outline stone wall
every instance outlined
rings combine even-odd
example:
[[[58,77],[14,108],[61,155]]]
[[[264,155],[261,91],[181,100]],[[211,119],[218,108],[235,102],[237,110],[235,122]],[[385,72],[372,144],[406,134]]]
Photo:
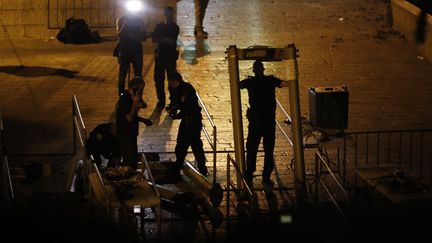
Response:
[[[60,27],[64,25],[64,21],[69,17],[83,17],[89,24],[92,30],[96,30],[100,32],[102,36],[112,36],[116,34],[114,24],[117,17],[124,13],[124,4],[126,0],[100,0],[97,10],[94,4],[98,1],[90,0],[0,0],[0,25],[2,25],[0,31],[0,38],[31,38],[44,39],[56,36]],[[176,0],[141,0],[147,5],[144,19],[148,22],[147,27],[150,33],[153,29],[155,24],[163,19],[163,10],[165,6],[176,6]],[[95,18],[104,20],[104,23],[94,21]],[[109,9],[106,7],[110,5],[114,6]],[[63,5],[57,7],[57,2]]]
[[[418,17],[420,13],[420,9],[407,1],[403,0],[392,0],[393,28],[400,32],[402,32],[410,43],[414,43],[420,52],[428,59],[432,62],[432,17],[429,13],[427,16],[427,24],[426,29],[425,42],[421,44],[417,44],[415,41],[415,34],[417,25]]]

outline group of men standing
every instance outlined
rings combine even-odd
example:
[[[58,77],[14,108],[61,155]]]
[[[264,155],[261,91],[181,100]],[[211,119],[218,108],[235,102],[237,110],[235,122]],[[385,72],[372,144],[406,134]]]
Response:
[[[114,52],[114,56],[118,57],[119,65],[118,87],[119,95],[124,91],[125,85],[125,80],[131,64],[133,67],[135,77],[143,77],[142,71],[143,61],[143,51],[142,42],[147,39],[145,24],[139,16],[132,14],[128,14],[120,17],[117,22],[117,29],[119,40],[118,44]],[[152,42],[157,44],[155,51],[155,64],[154,75],[155,85],[158,101],[157,108],[164,108],[166,99],[164,90],[165,88],[164,82],[167,74],[176,70],[176,61],[179,55],[177,48],[177,40],[179,33],[179,27],[174,21],[174,10],[171,6],[164,9],[164,21],[157,24],[153,31]],[[195,22],[194,35],[198,38],[208,38],[208,33],[204,31],[203,24],[205,13],[209,0],[194,0],[195,6]],[[168,86],[169,93],[171,97],[171,90]]]
[[[200,135],[202,127],[201,107],[199,106],[195,91],[192,85],[183,81],[181,74],[176,69],[176,64],[179,54],[177,48],[177,40],[179,33],[179,27],[174,21],[174,9],[167,6],[164,10],[164,21],[157,24],[153,32],[152,41],[156,43],[154,77],[157,99],[156,109],[162,110],[164,106],[173,119],[181,119],[175,152],[177,168],[179,173],[187,153],[187,149],[191,146],[197,162],[199,172],[204,175],[208,174],[207,168],[205,164],[206,160]],[[118,57],[119,67],[118,87],[119,99],[116,110],[116,133],[119,144],[123,164],[136,169],[138,161],[137,136],[139,121],[149,126],[152,125],[152,121],[138,116],[139,109],[147,107],[142,98],[145,85],[142,72],[143,58],[143,51],[142,42],[146,40],[146,31],[144,23],[139,16],[128,14],[119,18],[117,27],[119,40],[113,54]],[[125,80],[132,64],[135,77],[128,82],[128,88],[125,89],[126,84]],[[165,93],[165,78],[169,81],[168,87],[170,104],[165,107],[166,98]]]
[[[146,40],[146,29],[143,21],[139,16],[132,14],[128,14],[120,17],[117,22],[118,38],[118,43],[114,51],[114,56],[118,57],[119,68],[118,85],[118,92],[120,96],[125,90],[125,82],[128,72],[130,72],[130,65],[132,65],[135,77],[143,78],[143,49],[142,42]],[[155,62],[154,77],[156,90],[158,101],[158,107],[162,109],[165,105],[165,94],[164,89],[165,73],[169,73],[176,70],[176,61],[178,57],[177,45],[176,43],[179,33],[179,26],[173,21],[174,15],[174,9],[171,7],[166,7],[164,11],[165,20],[157,24],[153,32],[152,41],[157,44],[155,51]]]
[[[155,109],[166,109],[172,119],[181,119],[175,150],[177,167],[179,172],[183,164],[189,147],[191,147],[196,160],[199,172],[204,175],[208,174],[203,146],[200,136],[202,127],[202,120],[201,111],[194,87],[189,83],[184,81],[181,75],[176,69],[176,62],[178,57],[177,40],[179,33],[179,27],[174,21],[174,9],[166,6],[164,14],[165,18],[163,22],[157,24],[153,32],[152,41],[157,44],[155,51],[155,62],[154,75],[155,85],[158,101]],[[142,99],[145,83],[142,77],[143,51],[141,42],[146,40],[146,31],[144,25],[139,17],[125,15],[118,20],[118,28],[119,42],[113,54],[118,57],[119,65],[119,74],[118,85],[119,99],[116,110],[116,132],[123,164],[136,169],[138,161],[137,139],[139,121],[149,126],[153,125],[151,121],[138,116],[139,109],[147,106]],[[264,64],[258,59],[253,65],[255,76],[251,76],[240,82],[240,88],[248,91],[250,107],[247,112],[247,116],[249,123],[246,147],[247,151],[245,178],[249,185],[253,185],[254,172],[256,171],[256,159],[258,148],[262,137],[265,155],[261,182],[265,185],[273,186],[273,182],[270,178],[274,167],[273,153],[275,144],[275,112],[276,108],[275,95],[275,88],[288,87],[288,82],[275,77],[264,75]],[[202,7],[196,6],[196,23],[194,34],[198,37],[208,38],[202,27],[203,11],[208,4],[208,0],[203,1],[195,0],[195,3],[202,2]],[[132,64],[135,77],[128,82],[128,88],[125,90],[125,81],[130,64]],[[165,88],[164,81],[167,76],[169,87],[170,104],[165,107]]]

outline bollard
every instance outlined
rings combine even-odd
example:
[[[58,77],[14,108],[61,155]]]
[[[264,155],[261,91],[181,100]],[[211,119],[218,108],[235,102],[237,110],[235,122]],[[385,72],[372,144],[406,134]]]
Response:
[[[183,173],[192,180],[192,182],[198,186],[204,193],[206,195],[209,197],[211,202],[214,207],[218,207],[221,204],[223,196],[223,191],[221,185],[218,183],[213,184],[209,182],[207,178],[198,172],[189,162],[185,162],[183,166]]]

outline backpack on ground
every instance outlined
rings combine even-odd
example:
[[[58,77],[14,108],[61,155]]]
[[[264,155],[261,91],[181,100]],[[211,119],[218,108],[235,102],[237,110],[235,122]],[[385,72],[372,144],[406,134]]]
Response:
[[[92,32],[84,19],[75,18],[71,17],[66,20],[65,27],[61,29],[57,35],[57,39],[62,42],[66,44],[85,44],[99,42],[100,38],[99,32],[95,31]]]

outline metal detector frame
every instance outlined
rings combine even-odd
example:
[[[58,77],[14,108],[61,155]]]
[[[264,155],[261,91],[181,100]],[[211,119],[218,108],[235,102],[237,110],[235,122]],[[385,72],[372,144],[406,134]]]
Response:
[[[297,64],[298,51],[293,42],[282,48],[274,48],[263,46],[253,46],[248,48],[240,49],[235,45],[231,45],[227,50],[227,56],[229,68],[230,87],[233,127],[233,132],[235,151],[235,158],[243,177],[246,171],[243,128],[242,118],[241,99],[239,84],[239,69],[238,62],[244,60],[258,60],[269,62],[278,62],[282,61],[286,63],[287,80],[289,83],[289,99],[290,111],[292,118],[292,129],[295,166],[294,167],[294,186],[297,199],[303,199],[307,197],[306,179],[305,170],[302,136],[298,75],[298,62]],[[238,185],[244,186],[243,182],[238,174],[237,179]]]

